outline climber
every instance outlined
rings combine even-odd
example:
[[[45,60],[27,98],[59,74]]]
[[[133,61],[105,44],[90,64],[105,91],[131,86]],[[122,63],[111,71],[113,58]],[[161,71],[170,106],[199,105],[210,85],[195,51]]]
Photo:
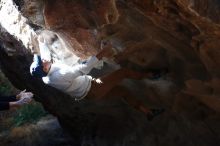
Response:
[[[14,109],[14,108],[18,108],[26,104],[28,104],[32,101],[33,93],[29,92],[26,92],[26,90],[22,91],[19,94],[10,96],[1,96],[0,99],[0,111]]]
[[[151,72],[143,73],[133,71],[128,69],[122,68],[115,71],[105,76],[98,79],[94,79],[91,75],[87,75],[98,62],[100,60],[104,57],[111,57],[116,53],[110,48],[112,48],[111,44],[106,44],[96,56],[92,56],[83,63],[81,64],[77,64],[71,67],[59,62],[52,63],[52,61],[44,59],[41,59],[40,55],[34,54],[34,58],[33,62],[30,67],[30,71],[31,75],[35,77],[42,78],[43,82],[46,84],[64,92],[75,98],[75,100],[80,100],[84,98],[89,99],[98,100],[108,96],[110,94],[114,97],[120,96],[130,105],[136,109],[146,114],[148,119],[151,120],[154,116],[158,115],[164,111],[164,109],[149,109],[145,106],[139,101],[125,88],[118,85],[123,79],[127,78],[140,80],[146,78],[153,76]],[[41,43],[45,44],[46,43],[44,38],[39,38],[39,47]]]

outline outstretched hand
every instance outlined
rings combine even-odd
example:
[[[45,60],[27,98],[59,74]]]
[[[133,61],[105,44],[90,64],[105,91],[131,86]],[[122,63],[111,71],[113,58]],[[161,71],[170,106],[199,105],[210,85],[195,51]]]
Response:
[[[22,91],[18,94],[16,96],[17,101],[11,102],[9,104],[10,108],[17,108],[23,106],[23,105],[31,103],[33,99],[33,93],[31,92],[26,92],[26,89]]]
[[[115,54],[114,50],[113,49],[112,43],[109,41],[105,42],[101,42],[101,51],[95,56],[100,60],[104,57],[109,58],[113,57]]]
[[[24,89],[24,90],[20,92],[20,93],[16,95],[16,98],[19,99],[21,98],[22,94],[26,92],[26,89]]]
[[[33,97],[33,93],[31,92],[26,92],[26,89],[20,92],[20,93],[16,95],[16,97],[19,101],[21,98],[32,98]]]

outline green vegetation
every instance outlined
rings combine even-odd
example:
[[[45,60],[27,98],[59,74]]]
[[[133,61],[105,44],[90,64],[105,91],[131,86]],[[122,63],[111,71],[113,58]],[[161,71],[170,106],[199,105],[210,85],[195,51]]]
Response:
[[[0,72],[0,94],[3,95],[8,95],[14,92],[15,90],[15,89],[10,83],[1,71]]]
[[[0,112],[0,116],[5,118],[1,120],[7,121],[8,126],[7,127],[10,125],[16,126],[20,126],[29,123],[34,123],[38,121],[39,119],[47,114],[45,110],[43,109],[42,105],[36,102],[33,102],[32,104],[26,105],[15,111]],[[15,88],[13,86],[4,75],[0,70],[0,95],[12,95],[18,93],[19,91]],[[1,129],[1,125],[0,127]]]
[[[40,118],[46,115],[47,115],[47,114],[41,105],[42,104],[40,104],[36,102],[33,103],[28,105],[26,105],[24,106],[18,110],[17,109],[17,114],[14,116],[13,121],[13,125],[16,126],[20,126],[27,123],[33,123],[37,122]]]

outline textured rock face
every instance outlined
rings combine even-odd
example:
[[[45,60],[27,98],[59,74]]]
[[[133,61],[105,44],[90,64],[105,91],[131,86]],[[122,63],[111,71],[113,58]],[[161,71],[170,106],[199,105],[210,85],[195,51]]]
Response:
[[[149,1],[125,0],[54,0],[39,1],[31,0],[26,0],[22,1],[17,1],[23,15],[27,17],[34,26],[41,26],[57,34],[65,45],[56,51],[65,50],[67,56],[77,55],[79,57],[84,58],[99,51],[101,41],[106,40],[111,41],[114,47],[121,51],[114,59],[121,65],[135,70],[158,69],[168,68],[169,73],[157,81],[151,81],[147,80],[140,82],[135,82],[129,80],[125,82],[136,94],[145,103],[151,106],[161,106],[167,109],[166,113],[151,122],[146,121],[145,116],[131,109],[120,101],[105,103],[96,103],[88,101],[84,101],[81,103],[75,103],[67,96],[50,88],[48,93],[41,93],[45,88],[40,81],[36,81],[30,78],[24,79],[15,69],[10,71],[16,72],[20,79],[16,79],[10,72],[9,67],[4,69],[10,78],[17,86],[21,86],[19,81],[24,81],[24,86],[32,90],[38,95],[44,99],[40,100],[49,111],[57,115],[62,125],[71,132],[73,136],[79,140],[82,145],[132,145],[193,145],[216,146],[220,144],[219,138],[220,134],[220,119],[219,115],[220,109],[220,56],[219,41],[220,33],[219,18],[220,4],[218,0],[147,0]],[[22,63],[27,62],[27,67],[30,60],[29,58],[19,62],[19,57],[15,55],[11,58],[2,53],[1,49],[1,62],[6,64],[10,61],[11,66],[15,65],[22,66]],[[1,42],[5,43],[5,38],[13,39],[11,36],[1,37]],[[19,70],[20,71],[28,72],[26,67]],[[28,53],[23,52],[23,56],[28,56]],[[21,46],[18,50],[26,50]],[[63,61],[71,63],[63,57]],[[13,40],[12,42],[19,43]]]

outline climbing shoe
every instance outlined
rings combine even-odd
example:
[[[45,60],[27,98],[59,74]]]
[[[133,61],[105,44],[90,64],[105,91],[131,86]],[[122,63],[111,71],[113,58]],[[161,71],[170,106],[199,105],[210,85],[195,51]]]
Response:
[[[147,113],[147,118],[149,121],[154,120],[152,119],[159,115],[163,113],[165,110],[164,108],[159,108],[157,109],[150,109],[150,111],[151,112]]]
[[[152,69],[148,71],[150,71],[152,75],[149,79],[153,80],[157,80],[164,76],[169,72],[167,68],[163,69]]]

